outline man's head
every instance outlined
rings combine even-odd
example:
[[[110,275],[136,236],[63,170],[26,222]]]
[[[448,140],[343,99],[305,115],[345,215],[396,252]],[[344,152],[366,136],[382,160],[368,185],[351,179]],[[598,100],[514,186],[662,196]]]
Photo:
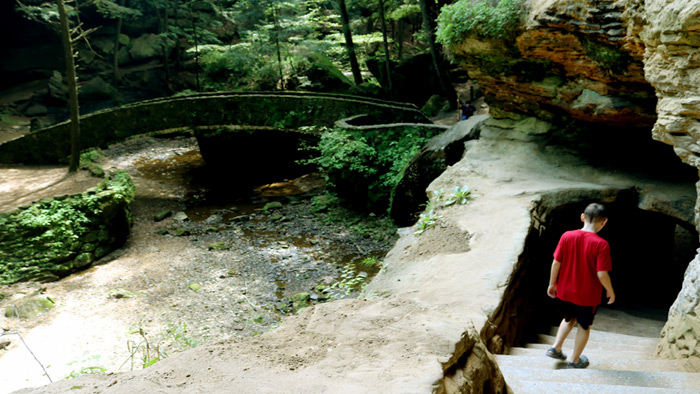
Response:
[[[603,228],[607,222],[608,218],[607,213],[605,208],[602,204],[596,203],[592,203],[585,208],[584,212],[581,216],[581,220],[587,223],[593,224],[597,228],[596,232]]]

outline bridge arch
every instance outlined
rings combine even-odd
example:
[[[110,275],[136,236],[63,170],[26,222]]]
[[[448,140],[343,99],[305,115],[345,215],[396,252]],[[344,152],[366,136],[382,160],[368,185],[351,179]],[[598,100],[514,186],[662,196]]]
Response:
[[[103,147],[136,135],[183,128],[202,129],[227,125],[260,127],[266,130],[276,129],[295,133],[303,126],[332,126],[341,119],[363,114],[384,123],[404,123],[431,124],[430,120],[415,105],[360,97],[330,94],[293,92],[219,92],[153,99],[95,112],[81,117],[81,148]],[[10,164],[14,163],[39,164],[58,163],[70,154],[70,122],[63,122],[37,131],[0,145],[0,163]]]

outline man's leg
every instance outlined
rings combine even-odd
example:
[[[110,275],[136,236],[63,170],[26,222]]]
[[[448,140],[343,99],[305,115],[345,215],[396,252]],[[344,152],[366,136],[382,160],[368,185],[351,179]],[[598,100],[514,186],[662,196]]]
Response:
[[[575,363],[579,363],[579,359],[586,345],[589,338],[590,332],[590,326],[585,330],[579,325],[576,335],[575,340],[574,349],[571,358],[571,362]]]
[[[566,319],[562,319],[562,320],[558,329],[555,341],[553,345],[554,349],[558,352],[561,352],[564,341],[576,324],[577,320],[573,317],[568,323]]]

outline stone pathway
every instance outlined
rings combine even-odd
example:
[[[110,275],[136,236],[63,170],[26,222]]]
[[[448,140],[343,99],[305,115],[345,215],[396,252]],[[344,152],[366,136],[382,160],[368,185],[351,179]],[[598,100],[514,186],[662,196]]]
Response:
[[[508,384],[516,394],[522,393],[567,392],[603,394],[607,393],[622,394],[633,393],[637,394],[656,393],[700,393],[700,373],[686,372],[682,364],[675,360],[662,360],[654,356],[658,335],[659,322],[641,317],[626,316],[626,325],[635,330],[635,335],[625,333],[605,331],[593,328],[587,345],[583,353],[589,357],[591,363],[588,368],[581,370],[567,369],[567,362],[545,357],[545,351],[553,344],[556,327],[552,327],[550,333],[539,335],[537,343],[530,343],[520,348],[513,348],[508,355],[497,355],[496,359]],[[575,329],[566,340],[563,349],[564,354],[571,354],[575,333]],[[595,321],[602,320],[603,330],[613,317],[611,312],[605,313],[603,309]]]

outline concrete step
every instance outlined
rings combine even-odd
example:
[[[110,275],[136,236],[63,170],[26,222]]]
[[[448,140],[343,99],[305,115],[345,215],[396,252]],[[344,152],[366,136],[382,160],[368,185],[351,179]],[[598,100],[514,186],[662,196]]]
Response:
[[[600,342],[605,341],[623,344],[655,344],[659,341],[659,337],[648,337],[636,336],[596,330],[591,328],[590,340]],[[557,328],[553,326],[548,335],[540,334],[543,336],[549,338],[556,338]],[[571,339],[577,333],[575,328],[569,335]]]
[[[656,344],[645,344],[637,345],[621,344],[605,342],[588,341],[583,353],[586,354],[593,350],[604,350],[612,354],[624,351],[634,351],[651,355],[655,354]],[[524,346],[527,348],[548,349],[552,344],[555,338],[553,338],[547,343],[529,343]],[[574,346],[574,338],[567,338],[562,348],[565,354],[569,354],[572,350]]]
[[[609,360],[629,359],[640,360],[654,360],[655,356],[651,353],[632,350],[626,350],[611,352],[606,349],[592,349],[586,348],[583,353],[585,355],[590,359],[591,363],[597,362],[604,359]],[[511,348],[509,354],[511,355],[522,356],[545,357],[545,353],[549,346],[541,346],[536,347],[520,348],[521,347]],[[571,352],[571,348],[565,348],[564,353],[569,356]]]
[[[609,358],[596,358],[591,360],[591,365],[587,368],[596,369],[603,369],[627,371],[640,371],[681,372],[686,372],[681,364],[674,360],[668,360],[654,359],[646,360],[619,358],[615,359]],[[541,352],[538,356],[529,356],[499,355],[495,356],[499,366],[517,367],[522,366],[547,369],[566,369],[568,364],[566,361],[558,360],[547,357]]]
[[[561,382],[521,381],[507,382],[515,394],[531,394],[554,393],[600,394],[698,394],[700,391],[696,389],[656,388],[633,386],[627,386],[596,384],[584,384]]]
[[[604,333],[591,332],[586,347],[593,346],[610,346],[610,345],[626,347],[627,348],[645,351],[649,349],[655,349],[659,340],[652,338],[643,338],[641,337],[635,341],[630,338],[618,338],[602,335],[598,335]],[[549,335],[539,334],[537,338],[537,343],[551,345],[557,337]],[[565,344],[570,343],[572,347],[575,339],[575,332],[571,332],[565,341]]]
[[[532,381],[589,384],[593,385],[597,384],[608,385],[631,386],[693,390],[700,388],[700,373],[662,372],[603,370],[591,368],[577,370],[569,369],[556,370],[530,367],[523,367],[501,366],[501,370],[507,382],[526,381]]]

